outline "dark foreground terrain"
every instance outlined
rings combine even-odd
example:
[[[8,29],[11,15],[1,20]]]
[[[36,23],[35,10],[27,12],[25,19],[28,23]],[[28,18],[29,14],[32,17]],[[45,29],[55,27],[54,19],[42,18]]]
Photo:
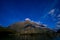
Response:
[[[56,40],[60,39],[59,34],[60,33],[51,32],[47,31],[47,32],[35,33],[20,33],[10,29],[4,28],[0,28],[0,40]]]

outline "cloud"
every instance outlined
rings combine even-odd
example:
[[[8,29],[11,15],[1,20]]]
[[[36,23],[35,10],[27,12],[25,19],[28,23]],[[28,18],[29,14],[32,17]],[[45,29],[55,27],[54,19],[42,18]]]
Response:
[[[40,18],[45,18],[49,16],[50,14],[51,16],[54,15],[56,9],[53,9],[51,10],[46,14],[42,17]]]
[[[58,21],[57,24],[60,24],[60,21]]]
[[[49,14],[54,15],[55,9],[53,9],[49,11]]]
[[[60,17],[60,13],[59,15],[56,17]]]

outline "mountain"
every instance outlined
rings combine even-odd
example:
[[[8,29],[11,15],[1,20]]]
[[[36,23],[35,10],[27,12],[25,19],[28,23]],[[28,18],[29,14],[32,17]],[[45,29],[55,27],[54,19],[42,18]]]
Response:
[[[1,34],[0,38],[2,36],[1,40],[2,38],[2,40],[4,39],[8,40],[6,39],[11,40],[54,40],[52,39],[56,37],[56,33],[51,29],[49,27],[48,29],[46,25],[37,23],[36,22],[32,22],[31,20],[27,18],[26,20],[25,18],[25,21],[18,22],[10,25],[9,24],[8,28],[4,28],[0,27],[0,36]],[[1,28],[2,28],[2,29],[1,30]]]
[[[16,37],[15,35],[16,39],[21,40],[53,40],[51,39],[56,37],[56,36],[55,32],[51,29],[47,27],[47,26],[43,24],[39,24],[35,22],[33,22],[29,19],[28,18],[24,21],[18,22],[10,25],[9,27],[8,25],[8,28],[16,31]]]
[[[27,18],[27,19],[24,20],[26,21],[19,22],[12,24],[9,26],[8,27],[8,28],[16,31],[22,34],[31,33],[41,33],[49,31],[54,32],[50,29],[46,27],[48,26],[41,24],[37,24],[36,22],[32,22],[31,20]]]

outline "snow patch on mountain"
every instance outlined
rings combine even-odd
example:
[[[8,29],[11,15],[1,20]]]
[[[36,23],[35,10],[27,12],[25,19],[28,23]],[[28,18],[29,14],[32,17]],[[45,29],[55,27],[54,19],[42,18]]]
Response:
[[[26,17],[25,21],[31,21],[31,19],[27,18]]]

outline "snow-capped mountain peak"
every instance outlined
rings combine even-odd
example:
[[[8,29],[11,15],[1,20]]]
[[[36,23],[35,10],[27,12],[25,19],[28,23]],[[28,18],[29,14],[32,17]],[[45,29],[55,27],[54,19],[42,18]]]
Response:
[[[31,19],[27,18],[26,17],[25,21],[31,21]]]

